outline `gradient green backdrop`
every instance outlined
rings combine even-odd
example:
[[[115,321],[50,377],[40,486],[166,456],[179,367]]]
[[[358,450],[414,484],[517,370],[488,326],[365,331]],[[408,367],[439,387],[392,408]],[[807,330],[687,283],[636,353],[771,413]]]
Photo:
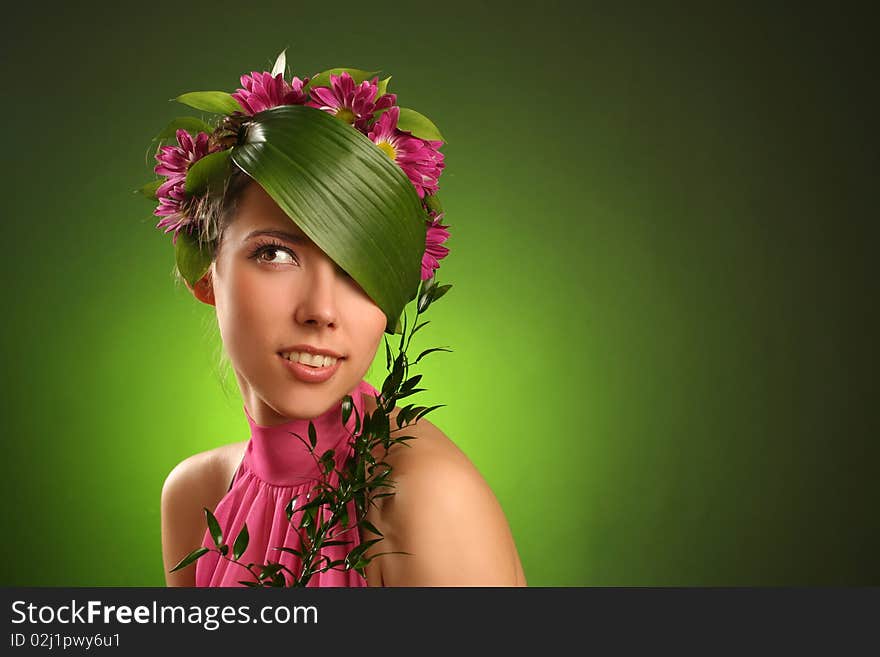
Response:
[[[446,403],[431,418],[469,455],[495,491],[509,519],[530,585],[691,585],[878,584],[876,365],[876,210],[876,69],[869,66],[869,24],[865,17],[729,7],[657,9],[544,1],[524,10],[506,3],[286,2],[157,2],[124,7],[31,5],[6,18],[3,42],[3,437],[4,441],[2,583],[6,585],[162,585],[159,503],[162,480],[176,463],[192,453],[248,437],[235,380],[220,384],[213,312],[172,284],[173,248],[133,189],[152,177],[145,155],[151,136],[186,109],[167,100],[188,90],[237,88],[240,73],[267,69],[282,47],[300,76],[338,65],[385,70],[401,103],[428,113],[448,139],[442,193],[452,234],[438,278],[455,286],[435,308],[417,346],[450,346],[425,360],[423,403]],[[367,379],[380,385],[385,361],[377,360]]]

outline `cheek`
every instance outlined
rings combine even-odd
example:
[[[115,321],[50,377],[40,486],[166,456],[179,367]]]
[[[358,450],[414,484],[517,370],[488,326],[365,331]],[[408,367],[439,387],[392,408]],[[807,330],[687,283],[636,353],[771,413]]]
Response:
[[[217,299],[217,313],[222,337],[229,351],[246,355],[249,347],[263,350],[260,341],[261,337],[276,321],[275,317],[284,312],[283,306],[279,301],[279,297],[284,295],[265,277],[261,277],[243,267],[237,268],[233,266],[227,268],[225,277],[221,284],[221,293]]]
[[[346,331],[354,343],[352,345],[367,367],[374,357],[377,349],[382,342],[386,321],[384,313],[371,299],[362,292],[356,292],[347,299],[346,323],[348,327]]]

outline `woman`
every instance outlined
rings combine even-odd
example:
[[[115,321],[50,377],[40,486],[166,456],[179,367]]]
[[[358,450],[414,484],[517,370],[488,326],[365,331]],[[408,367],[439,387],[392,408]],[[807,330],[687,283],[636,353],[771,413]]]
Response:
[[[330,86],[316,85],[321,76],[285,82],[283,52],[272,73],[246,75],[235,98],[244,112],[194,140],[178,131],[178,147],[160,151],[156,171],[167,178],[157,191],[162,226],[185,239],[178,249],[178,266],[195,298],[214,307],[223,344],[237,377],[251,438],[188,457],[171,470],[162,489],[162,549],[168,586],[234,586],[258,579],[243,564],[278,561],[291,576],[305,561],[302,533],[283,514],[290,499],[310,495],[321,471],[303,439],[312,423],[317,429],[317,453],[332,447],[337,471],[354,457],[346,442],[360,419],[376,412],[379,392],[363,379],[386,332],[391,332],[402,305],[412,298],[412,267],[425,278],[425,263],[430,261],[431,230],[440,223],[425,201],[436,193],[436,140],[417,141],[413,132],[399,130],[395,95],[382,93],[376,80],[353,81],[350,74],[324,76]],[[362,577],[351,568],[328,569],[308,581],[307,586],[524,586],[527,582],[502,508],[473,464],[439,428],[423,418],[405,428],[412,440],[373,454],[391,467],[394,492],[369,506],[366,521],[383,534],[381,539],[358,526],[346,544],[325,548],[328,563],[368,540],[374,540]],[[205,203],[195,202],[193,164],[213,154],[216,161],[231,144],[230,167],[221,173],[223,194],[205,194]],[[412,208],[395,216],[381,205],[394,194],[428,212],[427,228],[415,233],[422,246],[403,250],[397,262],[393,252],[412,227]],[[206,510],[213,511],[228,546],[235,535],[248,534],[239,564],[217,550],[205,553],[216,541],[205,525]],[[335,154],[305,155],[310,145],[332,151],[331,142],[343,144]],[[203,552],[191,567],[173,568],[201,546]],[[384,231],[383,250],[363,244]],[[347,419],[342,410],[345,397],[350,395],[355,412]],[[385,294],[402,280],[411,283],[397,296]],[[346,139],[355,128],[373,141]],[[354,222],[348,211],[359,202],[363,211]],[[193,234],[206,235],[207,250],[192,240]],[[191,266],[204,252],[211,255],[200,268]],[[402,409],[396,405],[389,413],[392,427]],[[348,175],[347,181],[333,189],[330,182]],[[420,155],[404,166],[406,153]]]

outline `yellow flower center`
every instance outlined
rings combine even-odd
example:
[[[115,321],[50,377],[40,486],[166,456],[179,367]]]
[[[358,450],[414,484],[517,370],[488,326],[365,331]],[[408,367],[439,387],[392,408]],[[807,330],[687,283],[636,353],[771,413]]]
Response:
[[[388,142],[384,141],[378,144],[379,148],[384,152],[390,157],[392,161],[396,161],[396,151],[392,145]]]
[[[353,124],[356,118],[355,114],[349,109],[344,107],[342,108],[338,108],[335,114],[337,118],[350,124]]]

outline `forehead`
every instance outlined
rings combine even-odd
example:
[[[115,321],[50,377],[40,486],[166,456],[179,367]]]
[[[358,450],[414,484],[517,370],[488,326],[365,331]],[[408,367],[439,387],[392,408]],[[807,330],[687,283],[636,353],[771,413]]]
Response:
[[[263,231],[270,231],[274,233],[286,233],[296,241],[307,242],[312,242],[296,224],[278,205],[258,183],[254,182],[246,186],[236,204],[235,219],[228,228],[227,235],[237,241],[242,241],[252,237],[254,232]],[[278,238],[284,235],[277,234]]]

